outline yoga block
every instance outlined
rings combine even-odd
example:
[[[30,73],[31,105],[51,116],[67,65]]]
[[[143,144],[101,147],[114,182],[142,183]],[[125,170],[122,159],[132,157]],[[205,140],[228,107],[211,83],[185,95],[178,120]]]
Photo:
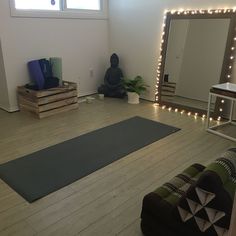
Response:
[[[38,91],[29,89],[23,86],[19,86],[17,90],[18,99],[18,103],[21,111],[25,111],[32,114],[38,118],[43,118],[63,112],[79,108],[78,107],[78,101],[77,84],[72,82],[63,81],[63,85],[55,88],[47,89]]]

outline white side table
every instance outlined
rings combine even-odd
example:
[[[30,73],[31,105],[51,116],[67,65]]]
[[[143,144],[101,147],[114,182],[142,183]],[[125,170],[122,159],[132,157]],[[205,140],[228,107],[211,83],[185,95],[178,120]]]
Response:
[[[220,132],[216,130],[216,128],[230,124],[232,125],[236,125],[235,121],[234,123],[233,120],[233,116],[234,106],[236,99],[236,84],[230,83],[223,83],[225,84],[220,84],[212,86],[209,93],[208,107],[207,114],[206,130],[209,132],[216,134],[225,138],[229,139],[233,141],[236,141],[236,138]],[[210,107],[212,99],[213,96],[218,97],[225,99],[227,99],[231,101],[230,109],[230,113],[229,120],[226,122],[222,123],[218,125],[212,126],[210,128],[210,121],[209,123],[210,117]]]

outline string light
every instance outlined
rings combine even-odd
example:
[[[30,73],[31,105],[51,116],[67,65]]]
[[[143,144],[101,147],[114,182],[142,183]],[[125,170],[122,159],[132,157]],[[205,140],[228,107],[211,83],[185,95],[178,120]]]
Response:
[[[232,12],[236,12],[236,6],[231,9],[227,8],[227,7],[223,9],[211,9],[205,10],[201,9],[197,10],[189,9],[183,9],[181,8],[177,10],[173,9],[170,11],[166,9],[164,12],[164,21],[163,26],[162,24],[163,30],[161,39],[160,52],[160,56],[158,60],[158,66],[157,71],[156,86],[155,101],[158,102],[159,100],[160,93],[159,92],[159,88],[162,72],[162,68],[163,50],[165,42],[165,37],[166,31],[165,33],[166,27],[166,22],[168,14],[175,15],[184,15],[205,14],[217,14],[221,13],[228,14]],[[233,76],[231,75],[232,69],[232,65],[229,65],[229,74],[226,75],[226,78],[230,79]],[[232,52],[233,53],[236,48],[236,45],[232,45],[231,50]],[[232,55],[230,55],[229,59],[234,61],[235,57],[232,53]],[[202,119],[206,119],[206,115],[202,115]],[[236,34],[233,39],[234,43],[236,40]],[[191,112],[187,112],[188,116],[191,116]],[[223,100],[221,100],[221,103],[223,104],[226,102]],[[162,110],[166,108],[166,106],[162,106]],[[172,109],[170,106],[168,109],[170,112]],[[220,112],[224,112],[222,108],[220,108]],[[185,111],[183,110],[179,113],[183,114]],[[197,117],[198,115],[196,112],[194,117]],[[175,112],[178,112],[178,109],[175,109]],[[212,120],[212,117],[209,119]],[[218,117],[217,121],[220,118]],[[235,30],[236,32],[236,27]]]

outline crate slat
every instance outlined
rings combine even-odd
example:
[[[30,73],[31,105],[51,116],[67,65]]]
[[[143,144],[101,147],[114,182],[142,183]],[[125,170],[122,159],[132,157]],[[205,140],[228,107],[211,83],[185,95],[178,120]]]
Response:
[[[28,89],[23,86],[19,86],[18,88],[18,92],[22,94],[28,94],[28,95],[33,97],[36,98],[46,97],[50,95],[53,95],[61,93],[66,92],[73,90],[77,90],[77,84],[75,83],[69,82],[65,82],[63,83],[67,85],[65,85],[49,89],[45,89],[37,91],[35,90]]]
[[[39,113],[39,117],[40,119],[43,118],[58,114],[59,113],[60,113],[76,109],[78,108],[78,103],[74,103],[76,104],[73,104],[62,107],[47,111],[43,112],[41,112]]]
[[[56,108],[61,107],[75,103],[79,102],[78,101],[78,98],[76,97],[72,97],[74,98],[71,98],[55,102],[42,105],[39,106],[39,112],[41,112],[49,110]]]
[[[29,99],[24,96],[20,94],[18,94],[18,99],[19,105],[25,105],[33,107],[37,109],[38,107],[38,106],[37,102],[32,100],[33,99]]]
[[[72,90],[72,91],[60,93],[61,94],[52,95],[45,97],[38,98],[38,105],[42,105],[54,102],[68,98],[77,96],[77,92],[76,90]]]

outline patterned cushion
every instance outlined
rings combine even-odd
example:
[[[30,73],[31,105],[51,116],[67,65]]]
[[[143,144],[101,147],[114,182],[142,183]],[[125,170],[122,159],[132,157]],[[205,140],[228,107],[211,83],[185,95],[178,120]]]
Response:
[[[141,215],[142,221],[142,229],[145,235],[164,235],[160,233],[166,231],[165,236],[180,235],[189,235],[193,236],[197,235],[187,229],[181,229],[182,223],[177,222],[176,218],[173,217],[173,211],[181,198],[186,192],[191,185],[196,182],[199,177],[201,172],[206,168],[199,164],[194,164],[183,171],[183,172],[172,179],[169,182],[158,188],[155,191],[148,194],[144,197],[142,211]],[[162,232],[160,229],[160,225],[164,225]],[[169,233],[174,230],[173,234]],[[168,228],[165,230],[163,229]],[[179,233],[176,232],[179,231]]]
[[[186,169],[181,173],[154,191],[148,194],[144,198],[141,216],[142,220],[142,230],[145,235],[150,235],[181,236],[185,235],[198,236],[202,235],[207,236],[226,236],[230,225],[231,214],[236,185],[236,149],[231,149],[221,155],[222,156],[206,167],[199,164],[195,164]]]
[[[181,198],[177,206],[178,215],[177,216],[185,225],[187,227],[192,229],[199,230],[206,235],[226,236],[229,228],[234,195],[236,187],[236,152],[233,150],[228,150],[218,159],[209,165],[204,171],[196,182],[190,187],[186,193],[186,195]]]

